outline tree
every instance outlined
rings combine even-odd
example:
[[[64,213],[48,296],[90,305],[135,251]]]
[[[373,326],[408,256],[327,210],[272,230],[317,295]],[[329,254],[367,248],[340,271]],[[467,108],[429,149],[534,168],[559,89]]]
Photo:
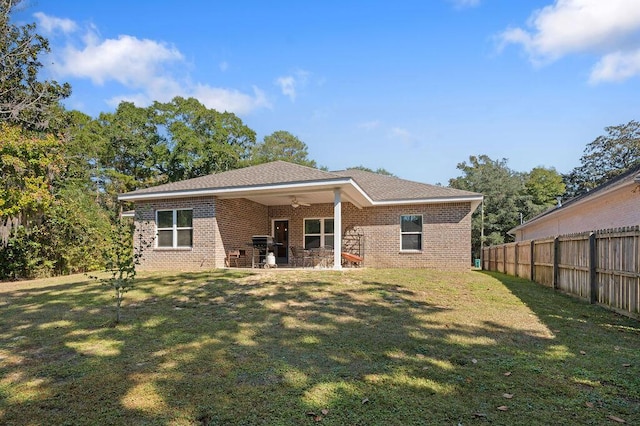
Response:
[[[101,113],[96,121],[87,125],[78,135],[87,138],[86,133],[93,135],[98,145],[99,179],[99,185],[110,196],[115,199],[118,193],[126,192],[145,187],[162,182],[165,178],[161,170],[162,164],[168,161],[168,150],[162,141],[155,123],[156,117],[153,109],[137,107],[132,102],[121,102],[114,113]]]
[[[233,113],[226,112],[222,113],[206,107],[194,98],[175,97],[170,103],[154,103],[151,107],[164,142],[168,155],[165,163],[160,165],[161,170],[166,173],[170,182],[202,176],[209,174],[238,168],[243,162],[248,160],[255,141],[255,132],[248,127]]]
[[[567,196],[571,197],[579,195],[602,184],[632,167],[640,162],[640,123],[633,120],[627,123],[605,128],[606,134],[599,136],[593,141],[587,145],[580,160],[581,164],[564,177],[567,188]]]
[[[528,173],[523,174],[524,184],[524,189],[519,211],[522,213],[523,220],[528,220],[557,204],[559,198],[565,193],[566,189],[562,176],[553,168],[537,167]]]
[[[518,224],[520,219],[519,207],[523,185],[522,175],[510,169],[507,165],[507,159],[493,160],[485,155],[469,156],[469,162],[458,163],[457,168],[463,172],[463,176],[451,179],[448,186],[455,188],[484,194],[484,224],[482,220],[482,214],[481,209],[477,209],[472,216],[472,249],[475,257],[479,258],[481,243],[491,245],[500,244],[511,238],[506,232]],[[484,241],[481,241],[481,230],[484,230]]]
[[[0,183],[0,218],[16,217],[20,218],[20,223],[25,224],[49,206],[53,200],[52,188],[54,179],[60,172],[63,166],[62,145],[61,141],[52,135],[39,135],[24,131],[16,126],[5,123],[0,123],[0,175],[2,179]]]
[[[317,162],[308,158],[308,149],[307,145],[294,135],[286,131],[281,130],[273,133],[271,135],[265,136],[263,142],[256,145],[252,148],[251,161],[252,164],[257,164],[280,160],[315,168]]]
[[[42,64],[39,59],[39,55],[50,52],[48,40],[35,32],[35,24],[29,24],[18,26],[10,22],[10,14],[22,0],[0,0],[0,121],[8,122],[32,129],[42,129],[48,127],[50,116],[50,109],[62,99],[70,96],[71,88],[67,83],[61,85],[55,81],[38,81],[38,74]]]
[[[94,276],[91,277],[98,280],[110,288],[114,293],[116,304],[116,309],[114,323],[119,324],[121,320],[121,308],[125,293],[132,289],[135,283],[136,271],[136,267],[140,262],[145,249],[151,246],[152,242],[143,240],[141,235],[136,239],[139,244],[134,246],[134,234],[135,226],[133,221],[127,220],[120,220],[114,224],[106,236],[104,244],[103,255],[105,266],[106,277],[101,278]]]

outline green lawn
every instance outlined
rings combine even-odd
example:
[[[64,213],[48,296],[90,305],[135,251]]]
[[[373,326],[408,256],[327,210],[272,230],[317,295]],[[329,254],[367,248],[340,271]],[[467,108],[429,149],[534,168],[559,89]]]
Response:
[[[0,283],[0,424],[51,425],[73,424],[242,425],[296,425],[320,423],[330,425],[445,425],[620,424],[640,424],[640,322],[567,297],[527,281],[483,272],[449,273],[421,270],[378,270],[364,269],[341,272],[277,270],[254,272],[242,270],[173,275],[144,273],[124,301],[122,325],[111,327],[114,299],[107,288],[82,276],[17,283]]]

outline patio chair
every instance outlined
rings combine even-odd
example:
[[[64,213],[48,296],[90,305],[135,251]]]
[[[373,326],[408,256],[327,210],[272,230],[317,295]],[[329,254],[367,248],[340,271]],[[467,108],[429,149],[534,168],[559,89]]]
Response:
[[[232,263],[235,264],[235,267],[240,267],[240,261],[242,260],[244,265],[244,260],[246,256],[246,254],[245,250],[241,250],[237,249],[235,250],[229,250],[227,254],[227,257],[226,262],[228,267],[232,267]]]
[[[300,247],[291,246],[290,249],[291,250],[292,266],[297,267],[306,267],[307,265],[311,266],[312,259],[308,251]]]

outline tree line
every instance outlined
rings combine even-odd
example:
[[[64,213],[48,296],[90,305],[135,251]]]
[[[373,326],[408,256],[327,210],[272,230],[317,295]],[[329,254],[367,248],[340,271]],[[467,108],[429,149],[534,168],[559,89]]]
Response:
[[[96,270],[105,267],[104,253],[121,242],[114,230],[120,226],[117,194],[154,185],[186,179],[276,160],[284,160],[312,167],[319,167],[308,155],[308,146],[290,132],[279,130],[257,141],[255,132],[233,113],[209,109],[196,99],[177,97],[168,102],[156,102],[144,108],[129,102],[121,102],[115,110],[92,117],[80,111],[65,109],[62,102],[72,93],[69,84],[40,78],[40,58],[50,50],[47,39],[38,34],[35,24],[16,24],[11,21],[11,13],[21,1],[0,0],[0,280],[27,278]],[[633,121],[625,125],[606,128],[607,135],[599,137],[586,147],[580,166],[564,177],[551,168],[538,167],[525,174],[511,170],[506,159],[494,160],[484,155],[473,156],[458,165],[462,175],[449,181],[451,187],[479,192],[485,195],[484,224],[486,244],[504,242],[508,229],[553,205],[558,196],[568,197],[587,190],[639,161],[639,124]],[[476,212],[473,219],[474,250],[479,248],[480,218]],[[391,174],[383,169],[376,169],[378,173]],[[363,166],[357,168],[374,171]]]

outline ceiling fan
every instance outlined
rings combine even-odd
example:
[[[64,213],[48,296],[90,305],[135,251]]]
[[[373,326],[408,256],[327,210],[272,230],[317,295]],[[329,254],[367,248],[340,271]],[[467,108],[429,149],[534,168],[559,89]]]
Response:
[[[308,203],[298,201],[296,197],[295,196],[292,198],[291,205],[294,208],[296,208],[300,206],[310,206],[310,204]]]

